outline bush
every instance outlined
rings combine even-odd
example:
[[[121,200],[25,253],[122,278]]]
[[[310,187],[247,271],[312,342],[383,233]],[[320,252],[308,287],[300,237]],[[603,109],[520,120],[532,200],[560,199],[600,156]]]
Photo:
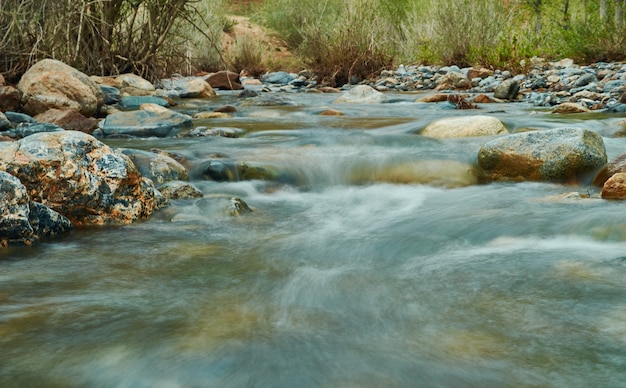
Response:
[[[201,3],[193,0],[4,0],[0,12],[0,70],[10,78],[16,78],[35,62],[43,58],[55,58],[90,74],[102,75],[132,72],[154,79],[181,68],[191,70],[195,43],[190,40],[190,31],[194,30],[214,45],[218,38],[209,28],[214,22],[214,16],[199,7],[212,2]]]

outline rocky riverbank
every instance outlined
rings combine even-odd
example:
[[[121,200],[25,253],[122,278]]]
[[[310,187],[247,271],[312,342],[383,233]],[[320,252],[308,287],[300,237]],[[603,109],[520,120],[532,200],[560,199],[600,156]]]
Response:
[[[59,235],[82,225],[125,224],[148,218],[157,210],[167,205],[168,199],[192,198],[204,195],[188,179],[205,179],[217,181],[257,179],[292,184],[296,181],[289,173],[243,161],[233,162],[214,157],[191,167],[181,156],[161,150],[112,149],[103,142],[108,138],[165,138],[210,136],[239,137],[243,134],[235,128],[209,127],[197,124],[201,120],[222,119],[243,114],[252,106],[296,106],[298,93],[338,93],[332,108],[319,114],[340,116],[346,104],[393,104],[386,91],[415,93],[415,104],[435,104],[442,109],[478,109],[461,117],[442,118],[421,128],[416,134],[435,139],[487,136],[477,158],[477,166],[463,166],[463,185],[495,181],[541,181],[565,183],[590,181],[602,188],[602,198],[626,199],[626,168],[620,157],[608,164],[603,138],[591,129],[563,128],[512,134],[500,120],[479,110],[490,104],[517,102],[552,108],[555,114],[573,113],[626,115],[626,64],[610,63],[579,66],[567,60],[556,62],[533,59],[528,74],[513,75],[509,72],[475,68],[420,66],[402,66],[381,73],[381,77],[336,89],[318,84],[306,70],[300,73],[274,72],[255,79],[228,72],[192,77],[176,76],[154,84],[133,74],[110,77],[90,77],[58,61],[44,60],[33,66],[16,85],[8,85],[0,78],[0,196],[0,243],[4,246],[11,244],[32,244],[41,238]],[[239,95],[238,104],[212,107],[211,111],[180,109],[186,99],[209,100],[226,90]],[[241,199],[234,198],[224,205],[229,214],[237,215],[250,210]],[[418,182],[436,185],[441,176]],[[376,172],[375,180],[390,180],[384,173]],[[416,182],[404,179],[397,182]]]

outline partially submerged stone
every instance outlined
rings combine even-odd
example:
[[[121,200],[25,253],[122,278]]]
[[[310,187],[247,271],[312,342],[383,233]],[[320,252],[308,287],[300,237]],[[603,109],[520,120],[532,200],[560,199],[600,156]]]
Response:
[[[622,200],[626,199],[626,173],[616,173],[609,178],[604,184],[602,189],[601,196],[604,199],[617,199]]]
[[[465,116],[444,118],[431,123],[422,130],[421,135],[433,138],[456,138],[482,136],[492,136],[506,134],[510,132],[498,118],[492,116],[478,115],[476,116]]]
[[[149,178],[157,185],[170,181],[184,181],[188,180],[188,172],[182,164],[170,157],[162,153],[158,153],[134,149],[123,148],[119,150],[125,155],[129,157],[137,168],[143,177]]]
[[[358,85],[347,91],[343,93],[339,98],[335,100],[335,103],[354,104],[377,104],[385,102],[387,98],[384,94],[367,85]]]
[[[118,112],[108,115],[103,122],[101,127],[102,133],[106,136],[124,136],[147,137],[151,136],[162,137],[174,136],[183,130],[192,127],[192,122],[189,116],[163,108],[166,110],[158,111],[144,109],[138,111]]]
[[[597,133],[592,131],[574,128],[562,128],[547,130],[514,134],[497,138],[488,142],[482,146],[478,154],[478,165],[485,179],[491,181],[497,180],[514,181],[543,181],[560,182],[577,181],[593,173],[604,166],[607,160],[606,151],[602,137]]]

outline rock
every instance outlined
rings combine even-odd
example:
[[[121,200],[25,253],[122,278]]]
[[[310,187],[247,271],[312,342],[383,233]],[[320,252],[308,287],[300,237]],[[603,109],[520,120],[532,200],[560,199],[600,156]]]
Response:
[[[36,123],[32,124],[28,123],[24,123],[14,127],[7,131],[8,135],[16,139],[19,139],[39,133],[54,132],[60,132],[64,131],[64,129],[55,124],[47,123]]]
[[[227,209],[227,214],[234,216],[241,216],[247,213],[253,212],[247,203],[240,198],[236,197],[232,197],[230,200],[230,205]]]
[[[447,94],[442,93],[438,93],[436,94],[430,95],[419,98],[417,101],[418,102],[432,103],[441,102],[447,101],[449,95]]]
[[[243,99],[244,98],[253,98],[259,96],[259,95],[256,91],[248,89],[245,89],[237,95],[237,98]]]
[[[297,77],[284,71],[279,71],[277,72],[272,72],[266,74],[261,77],[261,81],[265,83],[285,85],[292,81]]]
[[[371,87],[366,85],[358,85],[347,91],[342,94],[339,98],[334,101],[336,103],[359,104],[377,104],[385,102],[387,98],[383,93],[377,91]]]
[[[588,73],[581,76],[574,82],[574,86],[577,87],[582,87],[598,81],[595,75],[595,74]]]
[[[326,109],[319,114],[322,116],[344,116],[344,113],[340,111],[331,109]]]
[[[0,114],[0,131],[5,131],[11,128],[12,126],[11,122],[1,111]]]
[[[476,103],[494,103],[494,100],[485,94],[480,94],[475,97],[474,96],[473,102]]]
[[[79,131],[91,134],[98,126],[98,120],[86,117],[74,110],[51,109],[43,113],[37,115],[33,118],[39,122],[55,124],[66,130],[72,130]]]
[[[450,160],[420,160],[422,161],[411,162],[395,165],[375,171],[370,179],[362,179],[378,182],[385,182],[399,184],[425,184],[438,187],[455,188],[473,185],[477,183],[477,175],[474,167],[470,165],[456,161]]]
[[[494,97],[498,99],[509,100],[516,100],[519,90],[519,83],[514,79],[509,79],[504,81],[497,86],[494,92]]]
[[[1,73],[0,74],[0,87],[2,87],[6,85],[6,83],[5,79]]]
[[[559,105],[554,108],[551,113],[556,114],[563,114],[580,113],[585,113],[591,110],[578,103],[565,102]]]
[[[198,112],[192,116],[196,119],[216,119],[233,118],[231,117],[233,116],[228,113],[221,112],[217,112],[213,111],[214,112]]]
[[[203,193],[198,189],[194,186],[188,182],[182,181],[169,181],[159,187],[159,190],[165,198],[170,199],[187,199],[198,198],[203,197]]]
[[[150,82],[139,76],[131,73],[123,74],[116,77],[116,83],[121,86],[119,88],[123,94],[135,96],[146,96],[154,94],[155,90],[154,85]]]
[[[118,103],[121,99],[121,93],[119,89],[115,87],[107,85],[101,84],[99,84],[99,86],[102,91],[104,95],[104,104],[107,105],[112,105]]]
[[[15,177],[4,171],[0,171],[0,246],[19,244],[20,245],[30,245],[43,237],[51,237],[70,231],[73,227],[70,221],[56,212],[39,203],[31,201],[28,195],[26,187]]]
[[[505,134],[509,132],[502,122],[494,116],[480,116],[468,116],[445,118],[436,121],[428,125],[422,130],[421,135],[433,138],[454,138],[480,136],[491,136]]]
[[[199,178],[221,182],[226,181],[240,181],[240,173],[238,165],[230,160],[218,159],[210,159],[202,162],[193,170],[193,176]]]
[[[15,111],[19,109],[21,102],[21,94],[18,89],[12,86],[0,86],[0,112]]]
[[[245,99],[242,105],[245,106],[297,106],[298,104],[290,98],[281,95],[273,94],[263,94],[253,97],[249,97]]]
[[[141,105],[146,104],[154,104],[166,108],[171,106],[168,100],[164,98],[160,97],[152,96],[126,96],[121,99],[118,104],[119,107],[124,110],[136,110],[140,109]]]
[[[617,199],[622,200],[626,199],[626,173],[619,172],[613,175],[605,182],[602,189],[601,196],[604,199]]]
[[[626,104],[626,92],[623,92],[618,101],[619,102],[625,104]]]
[[[147,137],[153,136],[160,137],[165,137],[174,136],[182,130],[192,127],[192,122],[189,116],[163,108],[165,111],[158,112],[151,110],[144,110],[124,112],[118,112],[108,115],[101,126],[102,133],[106,136],[124,136]]]
[[[439,81],[439,85],[437,89],[441,90],[442,89],[447,89],[451,87],[455,89],[467,89],[471,87],[471,83],[466,75],[460,72],[455,71],[451,71],[442,76]]]
[[[488,69],[483,67],[479,68],[473,68],[469,69],[467,77],[468,79],[472,79],[477,78],[484,79],[490,76],[493,76],[494,74],[493,70]]]
[[[545,181],[558,182],[577,181],[596,171],[606,163],[607,158],[603,139],[598,133],[587,130],[572,128],[554,129],[514,134],[492,140],[483,145],[478,154],[478,165],[484,177],[490,181]]]
[[[467,99],[460,95],[453,94],[448,96],[447,101],[455,106],[456,109],[479,109],[479,107],[469,102]]]
[[[147,217],[164,204],[164,200],[150,180],[143,178],[130,159],[119,151],[115,151],[88,134],[75,131],[64,131],[52,133],[38,133],[0,148],[0,170],[4,170],[17,177],[26,187],[32,200],[46,205],[69,219],[76,225],[101,224],[126,224]]]
[[[237,112],[237,110],[235,106],[229,105],[222,105],[224,106],[220,106],[214,109],[214,112],[219,113],[233,113]]]
[[[167,90],[175,90],[181,98],[206,98],[215,96],[216,94],[210,84],[200,77],[177,77],[168,79],[161,80],[163,87]]]
[[[597,186],[602,187],[607,180],[613,175],[619,173],[626,173],[626,153],[625,153],[618,156],[614,159],[609,162],[604,168],[597,173],[593,180],[593,184]]]
[[[157,185],[170,181],[188,181],[188,173],[184,166],[172,158],[162,153],[158,153],[134,149],[121,148],[120,151],[130,158],[143,177],[151,179]]]
[[[231,90],[242,90],[243,86],[240,81],[239,74],[229,71],[220,71],[215,73],[208,76],[206,80],[214,89]]]
[[[12,126],[16,126],[20,124],[34,124],[38,122],[32,117],[28,115],[21,113],[20,113],[8,111],[4,113],[6,117],[12,124]]]
[[[88,117],[93,116],[104,102],[104,96],[100,88],[85,74],[59,61],[50,59],[44,59],[31,67],[22,77],[17,86],[22,95],[22,105],[25,112],[33,116],[51,109],[73,109]]]
[[[242,136],[247,132],[244,130],[239,128],[231,127],[210,127],[199,126],[190,131],[185,133],[181,133],[180,137],[197,137],[214,136],[218,136],[230,138],[237,138]]]

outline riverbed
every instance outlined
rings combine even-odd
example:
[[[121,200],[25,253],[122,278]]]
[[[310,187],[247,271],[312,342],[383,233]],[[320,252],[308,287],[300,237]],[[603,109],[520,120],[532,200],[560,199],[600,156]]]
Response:
[[[0,387],[610,387],[626,386],[626,203],[602,200],[589,180],[567,185],[531,182],[460,185],[371,179],[371,172],[424,161],[453,161],[475,166],[478,150],[490,137],[435,140],[418,135],[421,128],[438,118],[476,114],[497,116],[511,132],[563,127],[587,128],[603,135],[609,160],[626,151],[626,138],[614,137],[623,127],[624,116],[597,113],[559,115],[525,102],[480,105],[481,110],[457,111],[446,104],[415,103],[420,93],[388,93],[390,103],[371,105],[333,105],[336,94],[286,94],[297,106],[242,106],[235,93],[222,93],[214,99],[180,101],[176,109],[189,114],[231,103],[239,111],[230,119],[195,120],[195,125],[245,129],[244,137],[102,139],[111,146],[149,150],[157,148],[182,157],[192,167],[216,155],[233,161],[273,166],[290,179],[217,182],[192,174],[191,182],[204,193],[204,198],[176,200],[146,221],[126,226],[80,229],[63,238],[28,247],[0,250]],[[239,197],[254,211],[236,217],[224,211],[222,198]],[[329,107],[342,112],[345,116],[321,116]],[[562,196],[575,191],[583,196]]]

